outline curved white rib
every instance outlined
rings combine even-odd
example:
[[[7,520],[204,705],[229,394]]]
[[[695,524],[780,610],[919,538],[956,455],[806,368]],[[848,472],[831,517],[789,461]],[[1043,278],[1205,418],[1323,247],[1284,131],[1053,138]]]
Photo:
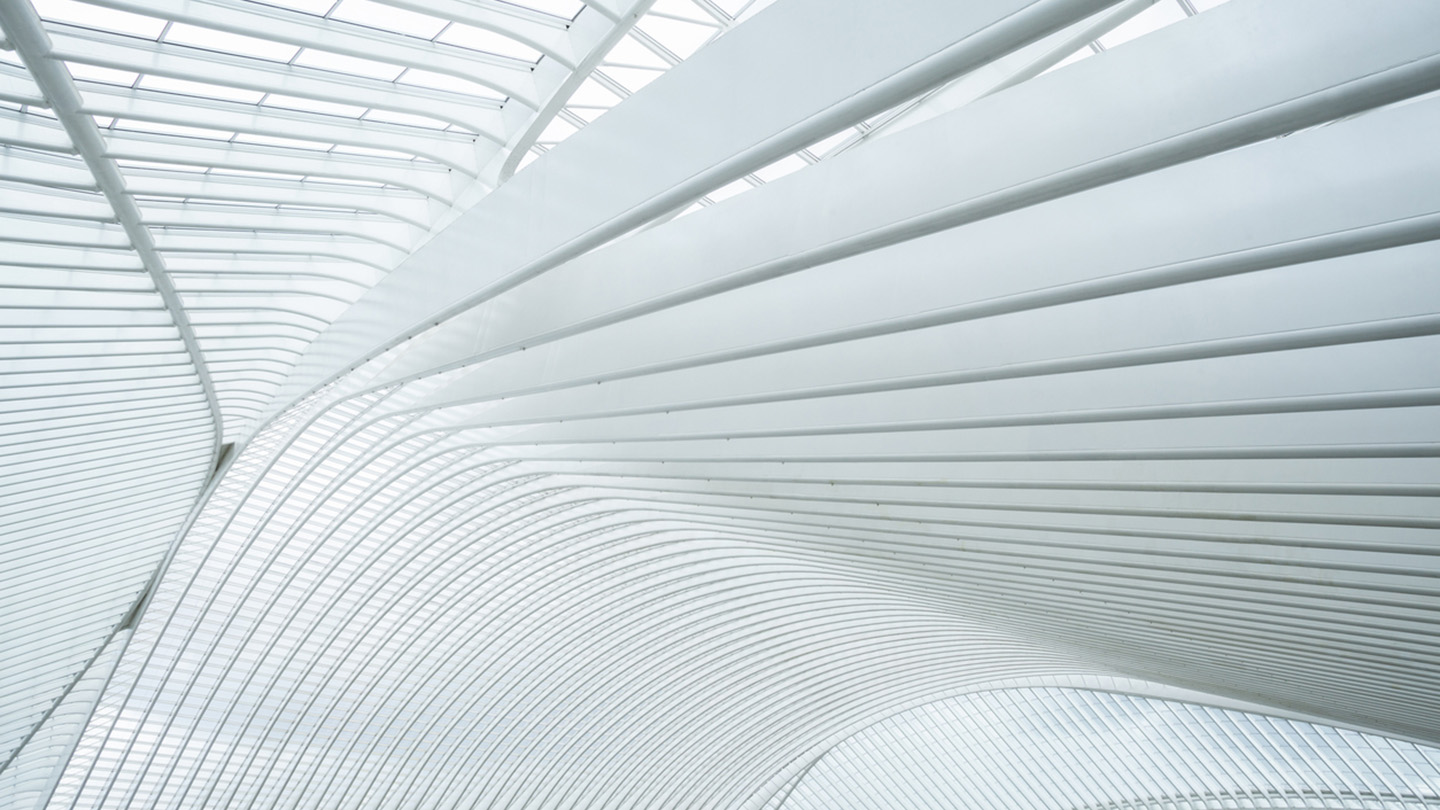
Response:
[[[824,753],[877,720],[974,690],[1131,676],[1274,712],[1432,744],[1439,738],[1436,563],[1437,287],[1430,278],[1440,229],[1440,174],[1429,136],[1440,122],[1436,8],[1418,0],[1378,13],[1345,3],[1236,1],[1048,75],[1012,84],[1018,58],[998,71],[1001,90],[898,130],[771,184],[667,222],[676,206],[794,149],[1014,52],[1093,25],[1103,3],[914,4],[925,19],[837,15],[818,26],[808,0],[793,0],[755,17],[517,174],[343,310],[266,298],[277,318],[240,367],[276,384],[247,391],[256,413],[276,413],[242,450],[179,547],[47,805],[53,808],[286,807],[793,807],[817,787]],[[1060,790],[1068,807],[1265,805],[1426,806],[1425,782],[1326,793],[1331,765],[1300,777],[1278,765],[1253,786],[1143,784],[1138,757],[1124,791]],[[278,266],[330,277],[351,243],[315,235],[348,228],[372,256],[428,220],[409,200],[428,177],[378,192],[347,214],[273,215]],[[171,217],[160,249],[194,257],[190,272],[239,271],[267,248],[222,258],[204,224],[269,181],[170,178],[169,169],[136,169],[136,181],[207,188],[206,205],[151,203],[146,216]],[[217,325],[242,326],[245,286],[211,296]],[[1223,728],[1187,737],[1204,747],[1253,721],[1216,710]],[[795,61],[834,67],[818,78],[776,70]],[[290,291],[321,297],[298,277]]]
[[[1044,688],[1020,688],[979,693],[934,703],[889,718],[842,743],[808,769],[803,778],[765,805],[770,808],[921,807],[955,806],[1104,808],[1223,807],[1433,807],[1440,799],[1433,782],[1440,774],[1437,750],[1337,729],[1247,713],[1107,692]]]
[[[444,221],[486,192],[488,164],[508,158],[507,143],[550,123],[534,109],[556,104],[573,67],[594,62],[625,7],[583,12],[577,21],[501,3],[471,8],[432,41],[374,25],[387,14],[356,2],[325,17],[253,2],[91,3],[8,2],[0,64],[0,275],[4,296],[3,516],[0,587],[10,620],[0,643],[0,779],[44,783],[56,766],[39,755],[19,757],[31,740],[61,740],[53,722],[73,710],[71,697],[93,658],[143,592],[213,466],[219,437],[234,441],[283,380],[310,340]],[[369,67],[391,65],[396,80],[336,72],[336,59],[359,57]],[[196,432],[204,427],[207,399],[213,438],[202,454]],[[473,131],[430,129],[442,118],[471,124]],[[276,59],[288,47],[294,64]]]

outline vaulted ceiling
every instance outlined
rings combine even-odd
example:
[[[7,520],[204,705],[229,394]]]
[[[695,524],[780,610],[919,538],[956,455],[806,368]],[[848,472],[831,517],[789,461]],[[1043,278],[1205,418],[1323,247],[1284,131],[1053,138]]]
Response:
[[[0,0],[0,636],[0,807],[872,807],[884,796],[897,807],[1439,807],[1440,362],[1440,158],[1440,6],[1421,0],[1367,6],[1335,0],[985,0],[981,2],[338,0]]]

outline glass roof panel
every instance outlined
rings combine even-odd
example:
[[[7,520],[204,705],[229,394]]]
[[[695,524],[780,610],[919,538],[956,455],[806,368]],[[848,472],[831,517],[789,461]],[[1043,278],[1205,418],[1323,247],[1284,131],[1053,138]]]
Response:
[[[91,5],[73,0],[33,0],[33,6],[44,20],[67,23],[105,31],[130,35],[153,40],[160,36],[167,24],[166,20],[129,12]]]
[[[200,127],[130,119],[117,119],[113,125],[114,129],[121,129],[170,135],[174,135],[215,140],[228,141],[235,137],[236,132]]]
[[[717,6],[704,0],[657,0],[650,10],[657,14],[714,26],[727,24],[733,17]]]
[[[823,157],[829,154],[842,144],[851,139],[855,134],[853,130],[846,129],[836,133],[813,144],[807,150],[818,156]]]
[[[595,72],[612,80],[623,89],[632,94],[638,91],[662,75],[663,71],[659,70],[646,70],[606,65]]]
[[[163,41],[219,52],[278,62],[288,62],[301,50],[294,45],[177,22],[171,24],[164,32]]]
[[[1187,15],[1175,0],[1163,0],[1123,23],[1101,38],[1099,42],[1106,48],[1114,47],[1184,19]]]
[[[748,0],[747,2],[737,3],[743,7],[737,12],[733,12],[732,15],[737,23],[745,20],[753,16],[771,5],[776,0]],[[730,0],[726,7],[736,4],[734,0]]]
[[[320,151],[327,151],[335,146],[333,144],[305,139],[282,137],[251,133],[238,133],[233,140],[238,143],[243,143]]]
[[[711,25],[695,23],[685,19],[679,19],[658,14],[651,14],[643,18],[635,27],[642,33],[648,35],[670,52],[681,59],[688,58],[721,32],[719,27]]]
[[[356,23],[370,27],[428,40],[432,39],[447,26],[448,21],[437,17],[368,0],[342,0],[327,14],[330,18]]]
[[[1094,54],[1093,50],[1087,47],[1076,52],[1065,58],[1046,70],[1045,73],[1049,73],[1082,60],[1088,58]]]
[[[500,0],[505,4],[541,12],[568,20],[572,20],[584,7],[584,3],[579,0]]]
[[[330,115],[347,118],[360,118],[369,108],[329,101],[297,97],[274,93],[268,93],[260,104],[294,110]]]
[[[710,0],[711,4],[733,18],[738,17],[748,6],[752,4],[753,0]]]
[[[621,96],[598,82],[591,78],[585,80],[571,97],[571,105],[595,106],[608,108],[621,101]]]
[[[363,116],[363,120],[371,120],[429,129],[444,130],[450,125],[446,122],[420,115],[401,112],[377,109],[372,109]]]
[[[491,89],[480,84],[450,75],[414,68],[408,69],[396,80],[398,84],[405,84],[459,93],[498,102],[505,100]]]
[[[735,196],[754,187],[753,183],[746,179],[742,178],[719,188],[707,194],[706,197],[715,203]]]
[[[810,164],[798,155],[791,155],[756,171],[755,175],[765,182],[771,182],[801,169]]]
[[[577,130],[576,126],[560,118],[556,118],[541,134],[538,140],[543,143],[558,143],[571,135]]]
[[[66,64],[72,76],[78,80],[95,81],[124,86],[133,86],[140,74],[136,72],[86,64],[77,62],[71,62]]]
[[[536,62],[542,56],[541,52],[530,46],[498,33],[463,23],[455,22],[446,27],[435,39],[436,42],[519,59],[530,62]]]
[[[338,153],[376,157],[393,158],[405,160],[416,160],[421,158],[406,152],[346,144],[336,144],[331,151]]]
[[[325,16],[336,4],[339,0],[246,0],[249,2],[297,11],[318,16]]]
[[[207,170],[203,167],[199,167],[183,164],[176,164],[151,161],[119,158],[115,160],[116,165],[125,168],[154,169],[168,171],[180,171],[198,173],[203,173]]]
[[[606,56],[604,62],[612,65],[666,69],[671,66],[672,62],[664,58],[651,48],[643,44],[632,35],[626,35],[614,46]]]
[[[385,81],[394,81],[404,69],[402,66],[309,48],[305,48],[294,58],[293,64],[322,69],[343,74],[378,79]]]
[[[217,99],[252,104],[258,103],[266,94],[260,91],[155,75],[151,74],[140,78],[137,86],[148,89],[212,99]]]

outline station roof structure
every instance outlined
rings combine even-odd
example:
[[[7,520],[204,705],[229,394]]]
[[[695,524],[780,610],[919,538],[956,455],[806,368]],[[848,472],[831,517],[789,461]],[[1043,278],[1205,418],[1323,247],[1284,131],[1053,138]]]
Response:
[[[0,810],[227,808],[984,808],[998,810],[1440,810],[1440,5],[1430,0],[894,0],[0,0]]]

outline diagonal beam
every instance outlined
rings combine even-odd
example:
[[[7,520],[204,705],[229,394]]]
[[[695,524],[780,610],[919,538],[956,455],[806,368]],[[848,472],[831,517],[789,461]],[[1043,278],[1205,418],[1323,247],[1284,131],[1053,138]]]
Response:
[[[152,280],[185,346],[205,394],[214,427],[213,455],[219,452],[223,433],[222,419],[215,388],[193,329],[150,233],[143,224],[138,206],[126,192],[124,181],[114,161],[105,156],[105,147],[93,120],[81,112],[82,100],[68,71],[62,63],[51,58],[51,42],[32,6],[25,0],[0,0],[0,28],[26,66],[91,173]]]

